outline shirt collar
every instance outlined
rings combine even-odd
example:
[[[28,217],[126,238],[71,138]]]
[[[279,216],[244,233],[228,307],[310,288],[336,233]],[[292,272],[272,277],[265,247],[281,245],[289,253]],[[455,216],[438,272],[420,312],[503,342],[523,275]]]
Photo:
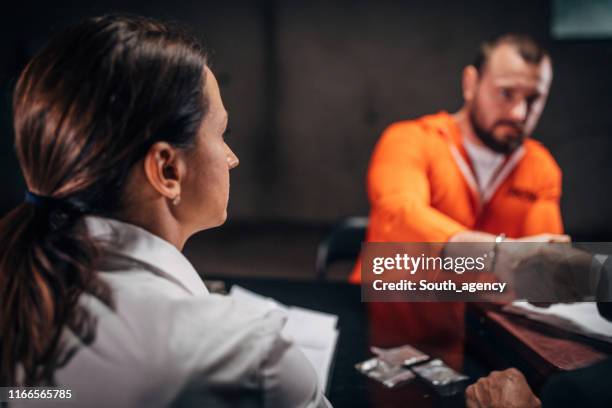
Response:
[[[475,172],[480,191],[485,191],[489,184],[494,180],[498,170],[504,163],[506,157],[503,153],[498,153],[483,145],[478,145],[467,137],[464,137],[464,146],[467,153],[472,164],[473,170]]]
[[[479,193],[479,187],[474,177],[473,172],[468,162],[471,160],[465,147],[463,137],[459,125],[452,115],[444,111],[442,111],[431,116],[427,125],[434,129],[449,141],[449,146],[453,157],[471,190],[472,196],[480,209],[482,205],[490,200],[499,187],[520,162],[526,153],[525,145],[522,145],[506,158],[503,165],[499,169],[494,180],[491,181],[484,192]]]
[[[90,235],[94,239],[102,242],[105,250],[134,260],[149,267],[151,272],[170,280],[177,284],[193,295],[205,295],[209,293],[201,278],[186,257],[173,245],[152,233],[138,226],[113,219],[96,216],[87,216],[85,220]]]

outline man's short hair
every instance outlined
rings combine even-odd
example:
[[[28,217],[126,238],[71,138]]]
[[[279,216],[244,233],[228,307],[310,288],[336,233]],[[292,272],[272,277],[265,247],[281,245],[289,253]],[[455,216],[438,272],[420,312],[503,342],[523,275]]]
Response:
[[[493,51],[502,44],[510,45],[516,48],[524,61],[532,64],[539,65],[545,57],[550,58],[549,52],[531,37],[525,34],[509,33],[492,38],[494,39],[483,42],[480,46],[479,51],[474,61],[473,66],[480,72],[481,72]]]

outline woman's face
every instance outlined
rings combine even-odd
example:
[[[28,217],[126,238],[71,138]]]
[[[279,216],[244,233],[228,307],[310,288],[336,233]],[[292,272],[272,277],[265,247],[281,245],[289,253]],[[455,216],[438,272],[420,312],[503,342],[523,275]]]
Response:
[[[197,139],[197,145],[186,154],[186,173],[184,181],[181,185],[181,201],[180,205],[185,215],[197,230],[201,230],[218,226],[224,223],[227,217],[227,209],[229,193],[229,170],[237,166],[239,162],[238,158],[224,141],[224,135],[228,122],[228,115],[223,105],[218,84],[215,77],[207,66],[205,72],[206,78],[204,91],[209,103],[209,109],[202,123]]]

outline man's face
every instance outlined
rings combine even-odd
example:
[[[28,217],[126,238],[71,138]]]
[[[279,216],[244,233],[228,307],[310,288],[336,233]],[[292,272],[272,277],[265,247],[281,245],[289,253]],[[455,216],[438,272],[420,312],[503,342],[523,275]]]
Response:
[[[537,65],[526,62],[520,55],[517,49],[513,45],[503,44],[492,51],[486,63],[478,76],[472,98],[467,103],[470,121],[476,134],[488,147],[497,152],[508,154],[520,147],[525,139],[531,135],[538,121],[546,102],[552,78],[552,69],[550,60],[546,57]]]

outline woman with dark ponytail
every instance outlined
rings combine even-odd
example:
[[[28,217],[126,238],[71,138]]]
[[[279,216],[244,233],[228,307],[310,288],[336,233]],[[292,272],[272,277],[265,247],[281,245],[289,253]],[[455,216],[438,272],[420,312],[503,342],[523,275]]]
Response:
[[[280,335],[285,316],[241,305],[229,298],[210,294],[196,272],[179,250],[193,233],[220,225],[225,221],[229,187],[229,172],[239,161],[222,138],[228,123],[216,80],[197,41],[178,29],[149,19],[121,16],[91,18],[56,35],[27,65],[16,84],[13,107],[16,151],[27,186],[24,202],[0,220],[0,386],[55,386],[71,390],[72,399],[38,401],[48,405],[109,406],[328,406],[317,385],[316,373],[296,347]]]

